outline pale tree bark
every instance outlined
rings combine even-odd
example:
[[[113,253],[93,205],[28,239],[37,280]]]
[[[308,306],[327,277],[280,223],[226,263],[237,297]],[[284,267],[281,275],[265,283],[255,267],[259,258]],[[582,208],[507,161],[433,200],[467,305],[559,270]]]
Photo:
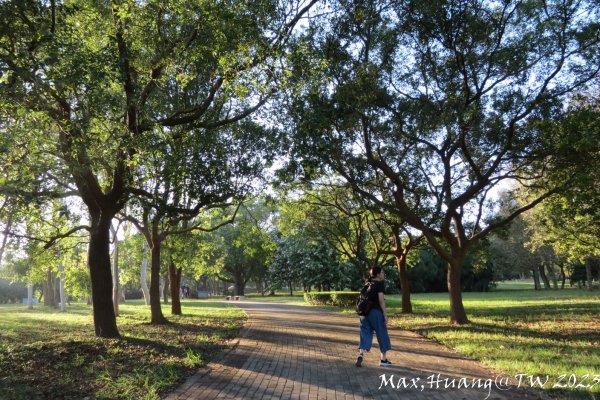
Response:
[[[148,247],[146,242],[144,242],[144,256],[141,267],[140,281],[141,287],[146,305],[150,305],[150,292],[147,281],[148,259]]]
[[[587,286],[588,290],[592,290],[593,289],[592,280],[592,272],[591,263],[589,259],[585,262]]]
[[[546,265],[546,268],[551,281],[552,281],[552,285],[554,290],[558,290],[558,282],[556,274],[552,265],[548,262]]]
[[[27,286],[28,292],[27,303],[28,309],[33,309],[33,284],[28,284],[28,288]]]
[[[111,233],[113,237],[113,257],[112,272],[113,286],[112,295],[113,305],[115,316],[119,316],[120,287],[119,282],[119,267],[118,260],[119,262],[118,241],[118,225],[115,229],[111,223],[110,227]]]
[[[59,261],[58,267],[59,281],[59,286],[60,306],[60,310],[63,312],[67,311],[66,306],[66,294],[64,282],[65,278],[64,267],[62,261]]]
[[[544,265],[541,263],[538,265],[539,275],[541,278],[545,289],[548,290],[550,289],[550,284],[545,272]]]

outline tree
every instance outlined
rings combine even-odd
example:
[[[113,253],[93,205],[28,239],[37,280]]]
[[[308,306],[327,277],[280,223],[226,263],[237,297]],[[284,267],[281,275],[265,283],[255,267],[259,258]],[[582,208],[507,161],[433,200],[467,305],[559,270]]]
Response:
[[[531,236],[530,244],[532,248],[539,249],[557,261],[563,276],[563,287],[565,278],[564,267],[565,262],[587,265],[588,271],[588,288],[592,288],[587,258],[600,255],[600,211],[600,199],[597,188],[600,183],[598,178],[600,171],[600,108],[596,89],[592,86],[589,91],[580,91],[573,96],[567,112],[559,119],[539,127],[548,132],[549,139],[546,145],[554,148],[559,155],[553,162],[560,167],[552,177],[553,180],[563,180],[565,175],[564,168],[573,175],[573,183],[565,190],[554,196],[526,216]],[[523,191],[524,201],[538,193],[540,189],[534,187]],[[581,158],[585,162],[577,163],[574,168],[569,161],[575,158]]]
[[[377,216],[373,214],[373,224],[382,234],[386,231],[390,231],[391,249],[381,251],[385,254],[393,255],[395,259],[399,278],[399,287],[402,296],[401,307],[402,313],[408,314],[413,312],[412,304],[410,294],[411,294],[410,283],[407,267],[408,260],[410,252],[419,245],[423,238],[423,236],[413,231],[402,221],[391,219],[382,215]],[[371,233],[371,237],[375,236]]]
[[[134,224],[145,237],[151,253],[150,301],[152,313],[152,323],[161,324],[167,322],[161,311],[159,286],[162,245],[169,235],[186,233],[195,230],[213,230],[231,221],[224,221],[211,227],[194,220],[202,212],[215,208],[225,208],[249,195],[255,187],[270,156],[268,152],[271,147],[268,134],[257,124],[251,121],[234,122],[217,129],[191,130],[185,137],[179,136],[168,143],[154,145],[154,152],[140,168],[140,187],[132,191],[137,195],[131,202],[131,207],[123,217]],[[173,314],[181,314],[177,273],[173,263],[169,262],[168,278],[171,282],[171,293],[174,297]],[[164,293],[169,293],[166,284]]]
[[[86,1],[74,2],[4,1],[0,6],[0,105],[2,115],[9,115],[12,119],[3,121],[2,129],[13,133],[26,132],[23,136],[11,135],[23,148],[31,150],[37,146],[47,151],[37,153],[36,165],[44,165],[42,179],[31,180],[28,186],[19,185],[29,176],[22,171],[9,173],[11,178],[3,187],[3,192],[18,192],[25,198],[39,198],[55,195],[55,187],[68,187],[70,194],[80,197],[86,207],[90,235],[88,259],[92,285],[95,334],[102,337],[119,337],[112,301],[112,286],[109,247],[109,230],[112,219],[124,207],[137,183],[135,165],[144,160],[147,146],[172,135],[174,127],[185,125],[201,129],[214,128],[243,119],[264,104],[272,94],[275,83],[278,59],[286,50],[286,46],[295,25],[316,1],[301,2],[271,1],[223,3],[214,1],[200,2],[193,1],[105,2]],[[14,166],[17,159],[13,158],[8,166]]]
[[[367,275],[370,267],[376,265],[384,265],[389,255],[386,253],[390,246],[389,235],[370,227],[373,223],[371,215],[354,196],[349,187],[331,182],[322,182],[314,189],[304,188],[304,193],[299,199],[282,201],[277,222],[279,230],[284,237],[289,238],[294,236],[311,238],[315,240],[327,242],[327,246],[335,251],[341,261],[346,261],[354,266],[349,287],[353,289],[359,289]]]
[[[305,292],[310,292],[313,288],[319,291],[342,290],[353,285],[353,265],[348,262],[341,261],[338,253],[327,240],[301,229],[289,236],[280,236],[277,241],[277,249],[273,261],[269,267],[270,284],[272,289],[280,289],[286,286],[290,289],[290,295],[293,295],[294,283],[300,284]]]
[[[217,232],[220,237],[222,261],[222,268],[218,275],[220,279],[234,284],[235,295],[244,295],[247,282],[254,277],[257,272],[267,266],[271,261],[275,248],[273,241],[268,232],[271,212],[265,205],[255,201],[255,202],[243,207],[236,221],[222,228]]]
[[[329,23],[315,23],[308,34],[313,40],[311,56],[323,61],[317,75],[301,92],[290,99],[289,113],[295,124],[291,169],[305,174],[315,173],[320,168],[334,170],[346,179],[363,201],[384,209],[422,232],[427,241],[447,262],[451,322],[461,324],[468,322],[461,295],[461,271],[469,250],[480,240],[555,193],[573,178],[567,174],[562,182],[546,182],[545,190],[501,219],[487,219],[493,206],[494,188],[507,179],[542,186],[546,177],[544,165],[550,166],[551,149],[544,145],[544,131],[537,128],[539,122],[561,118],[568,95],[592,81],[598,74],[598,5],[594,2],[574,2],[569,1],[533,2],[385,1],[374,0],[357,3],[344,1],[335,3]]]
[[[535,279],[539,277],[535,258],[530,248],[527,247],[529,236],[525,226],[526,222],[522,216],[514,219],[510,225],[504,231],[496,232],[489,237],[489,257],[494,267],[495,280],[513,279],[516,277],[523,277],[531,272]]]

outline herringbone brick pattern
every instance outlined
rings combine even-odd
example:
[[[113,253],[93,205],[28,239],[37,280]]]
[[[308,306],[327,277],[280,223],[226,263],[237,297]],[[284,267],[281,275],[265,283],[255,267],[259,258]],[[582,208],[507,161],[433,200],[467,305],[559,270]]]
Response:
[[[248,320],[236,347],[222,355],[189,379],[179,388],[168,396],[168,400],[183,399],[279,399],[334,400],[363,399],[460,400],[464,399],[525,400],[538,399],[538,394],[513,386],[501,391],[494,385],[490,388],[458,388],[458,379],[465,378],[472,384],[472,378],[493,379],[498,375],[473,361],[466,359],[409,331],[389,330],[393,348],[388,354],[394,365],[385,369],[378,366],[379,353],[376,345],[366,357],[362,369],[354,366],[359,328],[357,317],[344,315],[312,307],[267,303],[240,302],[236,303],[248,313]],[[383,374],[397,386],[398,381],[407,383],[394,388],[390,385],[381,387]],[[456,378],[455,386],[446,388],[444,378]],[[441,382],[435,379],[439,373]]]

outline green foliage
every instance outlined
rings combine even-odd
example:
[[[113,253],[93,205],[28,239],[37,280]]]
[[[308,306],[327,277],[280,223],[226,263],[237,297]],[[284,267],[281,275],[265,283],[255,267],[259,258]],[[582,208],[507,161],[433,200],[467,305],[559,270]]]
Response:
[[[234,283],[238,290],[242,291],[248,281],[257,278],[264,278],[267,267],[271,262],[275,248],[275,244],[269,232],[271,215],[272,211],[260,198],[241,206],[234,221],[212,232],[203,232],[195,236],[190,248],[194,249],[193,270],[196,278],[205,275],[219,278]]]
[[[575,92],[588,88],[597,96],[596,81],[599,69],[600,38],[596,35],[600,13],[598,2],[526,1],[482,2],[402,0],[391,2],[373,0],[361,2],[334,1],[331,12],[321,20],[315,19],[306,34],[311,38],[313,55],[327,66],[308,79],[303,91],[290,97],[287,109],[293,135],[289,171],[295,177],[312,180],[319,175],[339,174],[368,209],[382,210],[423,233],[429,243],[451,266],[449,278],[454,280],[451,290],[459,291],[457,271],[474,246],[489,234],[564,186],[564,180],[554,180],[554,159],[565,159],[567,147],[549,145],[553,134],[539,126],[568,118],[568,106]],[[488,218],[496,209],[495,198],[499,185],[513,179],[542,189],[504,218]],[[584,132],[573,129],[555,136],[582,145],[593,135],[589,119],[582,117]],[[454,301],[452,317],[458,323],[468,322],[460,301]],[[577,171],[566,167],[561,175],[569,181]],[[482,280],[487,279],[487,268],[480,268]]]
[[[408,269],[409,280],[411,287],[411,292],[415,293],[430,292],[447,292],[447,262],[437,254],[431,247],[426,247],[418,250],[418,259],[413,259],[414,264],[410,265]],[[479,263],[472,257],[468,257],[461,270],[461,283],[463,291],[488,291],[494,287],[492,269],[490,264],[486,263]]]
[[[308,259],[314,258],[323,260],[329,257],[332,268],[340,268],[344,271],[343,281],[338,285],[342,288],[347,287],[355,290],[360,288],[370,265],[386,265],[390,260],[390,255],[384,252],[390,248],[389,228],[374,223],[374,213],[364,208],[348,186],[341,185],[333,178],[323,178],[323,185],[315,189],[304,187],[302,196],[296,199],[284,199],[279,202],[279,213],[276,221],[281,237],[278,244],[284,248],[279,254],[281,261],[286,257],[293,259],[292,253],[307,252],[304,256],[297,255],[298,261],[294,267],[296,276],[291,278],[278,278],[277,287],[282,287],[285,281],[300,279],[304,287],[327,285],[327,266],[323,265],[322,273],[315,263],[312,267],[302,264]],[[324,255],[326,248],[335,253],[333,257]],[[321,251],[321,255],[310,255],[311,251],[315,253]],[[293,276],[294,272],[290,271],[286,275]],[[279,265],[280,270],[285,269],[284,265]],[[304,274],[309,278],[304,280]]]
[[[358,296],[359,292],[304,292],[304,301],[312,305],[326,305],[346,308],[355,306],[357,301]]]
[[[296,235],[288,237],[280,237],[277,243],[277,249],[273,261],[269,267],[269,274],[270,284],[273,289],[280,289],[296,282],[300,284],[305,291],[310,291],[314,288],[321,290],[327,290],[333,288],[340,290],[350,286],[355,269],[352,264],[341,261],[333,248],[329,246],[328,242],[318,237],[314,237],[300,230]]]
[[[106,237],[110,220],[130,202],[130,212],[142,214],[154,211],[154,222],[165,225],[160,234],[187,217],[192,218],[203,208],[229,204],[249,193],[272,156],[271,148],[277,133],[250,116],[270,99],[281,83],[279,79],[296,23],[313,4],[269,0],[232,2],[184,0],[125,2],[11,0],[0,2],[0,169],[0,196],[8,195],[24,207],[30,203],[35,208],[59,198],[74,196],[82,200],[67,205],[74,210],[85,206],[90,232],[91,249]],[[113,337],[118,335],[112,314],[106,309],[97,311],[97,330]],[[105,255],[88,257],[90,271],[106,271],[110,268],[107,246],[97,250]],[[109,297],[109,273],[93,274],[94,296]]]
[[[145,238],[139,233],[125,236],[123,240],[119,241],[119,280],[122,285],[133,284],[139,284],[141,265],[145,257],[148,261],[150,256],[148,249],[145,246]]]
[[[0,304],[11,303],[21,303],[22,298],[26,297],[26,288],[23,284],[19,283],[13,283],[9,281],[4,279],[0,279]]]
[[[530,245],[534,249],[544,246],[550,247],[558,258],[573,263],[583,263],[588,256],[600,256],[600,197],[598,193],[600,170],[600,110],[597,97],[593,91],[574,98],[571,110],[561,118],[540,128],[545,130],[549,139],[547,146],[555,149],[558,154],[551,161],[554,170],[549,180],[566,183],[565,188],[526,215],[530,236]],[[523,189],[522,202],[535,195],[540,190],[537,186]],[[537,168],[549,168],[545,164]]]
[[[589,268],[592,275],[592,281],[598,280],[600,285],[600,259],[591,257],[586,260],[586,264],[582,263],[576,263],[573,267],[572,273],[569,280],[571,286],[576,285],[580,288],[586,287],[587,279],[587,268]]]

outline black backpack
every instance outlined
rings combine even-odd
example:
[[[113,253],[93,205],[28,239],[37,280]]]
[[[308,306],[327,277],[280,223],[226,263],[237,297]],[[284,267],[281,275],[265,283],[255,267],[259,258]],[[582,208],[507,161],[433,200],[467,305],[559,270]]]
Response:
[[[367,282],[360,291],[356,305],[356,313],[360,316],[367,316],[374,305],[372,301],[369,296],[371,292],[373,286],[372,282]]]

